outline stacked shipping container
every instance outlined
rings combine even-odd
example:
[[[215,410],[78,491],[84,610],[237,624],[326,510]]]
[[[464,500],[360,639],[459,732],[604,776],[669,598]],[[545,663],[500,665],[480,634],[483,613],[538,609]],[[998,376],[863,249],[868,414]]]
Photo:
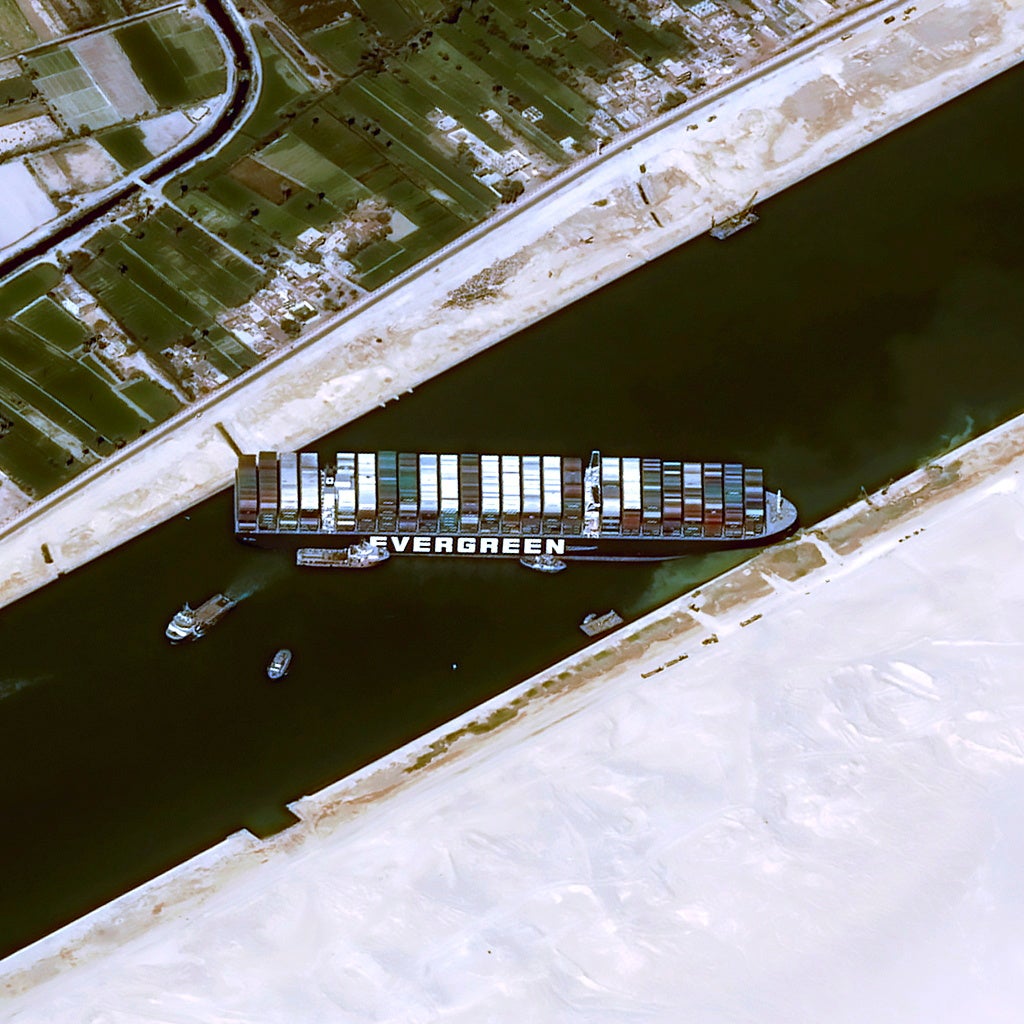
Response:
[[[261,453],[240,458],[236,482],[236,523],[239,533],[465,533],[578,536],[584,533],[583,462],[579,457],[411,453],[338,453],[332,467],[321,470],[316,453]],[[681,462],[651,458],[602,457],[596,452],[591,462],[599,511],[598,537],[682,537],[738,539],[763,535],[767,524],[762,470],[735,464]]]

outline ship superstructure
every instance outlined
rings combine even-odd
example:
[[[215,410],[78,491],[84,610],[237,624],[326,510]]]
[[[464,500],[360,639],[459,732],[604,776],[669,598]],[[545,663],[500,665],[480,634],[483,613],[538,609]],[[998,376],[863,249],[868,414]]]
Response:
[[[392,451],[339,453],[322,464],[317,452],[265,452],[240,457],[235,486],[235,528],[238,539],[259,545],[340,548],[364,542],[392,555],[440,555],[513,558],[548,555],[562,559],[659,560],[712,549],[763,545],[786,535],[797,526],[797,511],[789,500],[765,490],[762,470],[735,463],[695,462],[603,455],[595,450],[586,462],[579,456],[410,453]]]

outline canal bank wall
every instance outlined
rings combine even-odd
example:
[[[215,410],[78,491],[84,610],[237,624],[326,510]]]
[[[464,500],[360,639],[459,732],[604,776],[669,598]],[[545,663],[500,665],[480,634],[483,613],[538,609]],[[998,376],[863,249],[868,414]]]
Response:
[[[4,1019],[39,1024],[85,1020],[319,1019],[614,1021],[634,1013],[651,1020],[868,1021],[1011,1019],[1024,985],[1013,965],[1024,953],[1017,906],[1024,837],[1018,798],[1024,778],[1024,681],[1019,623],[1024,612],[1024,415],[971,442],[637,621],[353,775],[290,806],[298,823],[263,842],[244,832],[0,963]]]
[[[317,328],[294,350],[261,365],[214,396],[33,506],[0,529],[0,604],[7,604],[213,494],[231,482],[236,450],[295,449],[356,418],[680,244],[757,199],[766,198],[1019,62],[1024,54],[1024,8],[1019,2],[927,1],[910,6],[879,4],[832,27],[750,80],[727,87],[628,139],[619,150],[566,172],[558,182],[380,290],[327,328]],[[680,324],[680,350],[701,343],[698,325]]]

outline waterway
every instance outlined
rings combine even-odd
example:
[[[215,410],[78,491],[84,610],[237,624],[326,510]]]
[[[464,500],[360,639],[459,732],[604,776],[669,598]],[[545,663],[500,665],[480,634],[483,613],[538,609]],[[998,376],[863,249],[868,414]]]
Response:
[[[248,551],[232,541],[226,493],[8,609],[0,617],[0,803],[5,839],[0,852],[0,952],[10,951],[175,864],[244,825],[263,832],[282,822],[282,804],[333,781],[583,645],[577,623],[587,611],[614,608],[632,618],[723,569],[735,555],[685,560],[660,566],[582,566],[549,578],[503,563],[405,559],[366,573],[299,572],[280,554]],[[1020,169],[1024,162],[1020,67],[761,206],[761,223],[724,243],[701,238],[320,443],[321,452],[362,447],[444,451],[607,452],[738,460],[762,465],[812,522],[1024,406],[1024,245]],[[218,589],[247,597],[197,646],[170,648],[161,633],[182,600],[200,601]],[[288,681],[271,685],[262,671],[279,645],[296,651]]]

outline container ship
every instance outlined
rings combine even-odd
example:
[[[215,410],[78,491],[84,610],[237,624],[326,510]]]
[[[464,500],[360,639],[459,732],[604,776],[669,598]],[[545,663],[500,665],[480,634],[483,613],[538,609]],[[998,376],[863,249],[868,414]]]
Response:
[[[234,499],[235,535],[241,542],[260,546],[295,548],[300,564],[332,564],[325,554],[339,549],[338,567],[363,567],[404,555],[518,559],[530,568],[551,572],[574,560],[659,561],[713,550],[762,546],[785,537],[797,527],[797,509],[780,493],[766,492],[762,470],[735,463],[692,462],[592,454],[586,462],[580,456],[412,453],[388,451],[339,453],[323,465],[317,452],[263,453],[239,456]],[[302,552],[316,549],[317,557],[303,562]]]

